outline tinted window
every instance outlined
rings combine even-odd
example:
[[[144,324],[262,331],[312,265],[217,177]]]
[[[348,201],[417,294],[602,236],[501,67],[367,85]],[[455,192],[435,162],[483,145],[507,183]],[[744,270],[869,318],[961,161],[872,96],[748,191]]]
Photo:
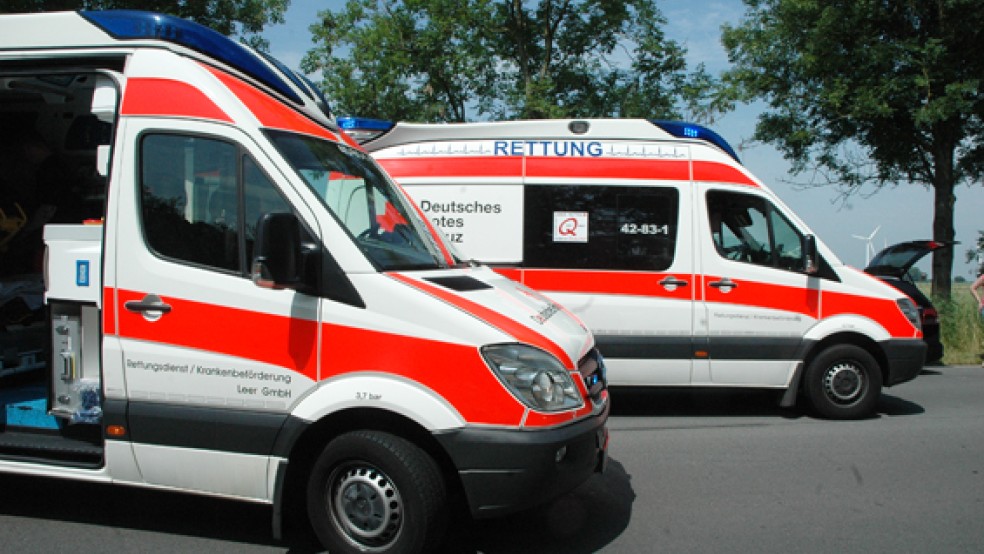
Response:
[[[524,258],[526,266],[593,269],[665,270],[672,264],[675,252],[679,204],[678,191],[673,188],[606,186],[526,185],[525,190]]]
[[[263,213],[291,211],[288,204],[251,158],[244,155],[236,145],[216,139],[169,134],[145,135],[141,143],[141,209],[146,240],[151,249],[163,257],[245,275],[251,254],[257,220]]]

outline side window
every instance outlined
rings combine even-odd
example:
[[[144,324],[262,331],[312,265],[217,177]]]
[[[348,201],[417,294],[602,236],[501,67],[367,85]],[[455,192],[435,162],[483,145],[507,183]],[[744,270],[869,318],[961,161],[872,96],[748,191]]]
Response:
[[[525,187],[524,259],[526,267],[543,267],[658,271],[668,269],[674,260],[678,221],[679,197],[676,188],[607,186],[529,185]]]
[[[236,198],[237,166],[238,149],[230,143],[204,138],[165,134],[145,136],[142,140],[140,177],[142,213],[145,237],[150,248],[162,256],[222,270],[240,271],[238,246],[238,204]]]
[[[141,210],[145,239],[152,250],[161,256],[222,271],[246,275],[246,265],[251,256],[257,221],[262,214],[271,211],[290,211],[289,206],[269,180],[249,157],[243,154],[235,144],[210,138],[169,134],[149,134],[142,138],[140,172]]]
[[[736,261],[797,271],[800,266],[802,236],[772,204],[757,196],[720,191],[711,191],[707,195],[708,218],[715,247],[721,256]]]

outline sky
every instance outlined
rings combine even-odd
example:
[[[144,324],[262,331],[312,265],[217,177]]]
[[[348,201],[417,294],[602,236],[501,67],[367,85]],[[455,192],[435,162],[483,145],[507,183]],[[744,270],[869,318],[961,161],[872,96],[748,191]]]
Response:
[[[845,264],[861,268],[866,265],[868,242],[855,236],[868,237],[877,229],[871,242],[875,251],[897,242],[932,238],[933,190],[920,185],[902,184],[877,190],[867,187],[843,202],[837,190],[831,187],[805,187],[808,175],[790,175],[790,166],[772,146],[754,144],[738,151],[743,164],[773,190]],[[740,0],[663,0],[657,4],[667,20],[666,31],[668,37],[686,47],[689,69],[703,62],[709,74],[716,75],[730,66],[720,39],[722,24],[737,25],[745,10]],[[340,11],[345,0],[293,0],[286,14],[285,24],[269,26],[263,35],[269,42],[272,55],[292,68],[298,68],[303,55],[313,47],[309,25],[319,20],[318,12],[326,10]],[[979,230],[984,230],[984,185],[977,183],[971,186],[961,185],[956,191],[955,229],[958,242],[954,257],[953,275],[972,280],[976,275],[976,264],[965,264],[965,252],[976,244]],[[745,105],[718,119],[712,127],[737,149],[752,136],[761,107]],[[931,272],[928,256],[918,265],[925,273]]]

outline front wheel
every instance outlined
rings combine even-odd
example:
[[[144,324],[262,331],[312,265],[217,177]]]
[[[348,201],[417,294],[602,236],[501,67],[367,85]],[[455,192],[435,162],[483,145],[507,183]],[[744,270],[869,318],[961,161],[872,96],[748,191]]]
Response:
[[[346,433],[329,442],[313,466],[307,486],[307,510],[313,528],[319,539],[329,552],[376,553],[385,554],[426,552],[437,546],[444,531],[446,495],[443,479],[435,463],[426,453],[409,441],[384,432],[362,430]]]
[[[882,375],[875,359],[865,349],[852,345],[842,344],[827,348],[814,358],[806,369],[804,386],[806,394],[812,406],[821,416],[832,419],[857,419],[870,416],[874,413],[878,397],[882,387]]]

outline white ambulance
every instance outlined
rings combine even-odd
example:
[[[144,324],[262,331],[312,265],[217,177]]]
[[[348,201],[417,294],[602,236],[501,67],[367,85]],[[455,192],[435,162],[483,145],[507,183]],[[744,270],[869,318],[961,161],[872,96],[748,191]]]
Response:
[[[789,407],[802,392],[820,414],[832,418],[858,418],[872,415],[881,388],[912,380],[922,369],[925,352],[916,305],[897,290],[842,263],[772,191],[743,167],[731,147],[715,133],[703,127],[675,122],[640,120],[564,120],[424,125],[341,118],[338,122],[352,133],[463,253],[495,266],[501,273],[550,296],[582,318],[593,331],[607,362],[611,386],[755,387],[785,391],[780,402]]]
[[[549,500],[577,486],[605,464],[609,405],[602,364],[591,334],[569,311],[485,267],[464,264],[379,166],[335,125],[315,87],[282,65],[196,23],[146,12],[111,11],[0,16],[0,407],[0,471],[201,493],[272,505],[275,533],[280,533],[283,508],[297,502],[330,552],[429,552],[457,499],[476,517],[503,514]]]

